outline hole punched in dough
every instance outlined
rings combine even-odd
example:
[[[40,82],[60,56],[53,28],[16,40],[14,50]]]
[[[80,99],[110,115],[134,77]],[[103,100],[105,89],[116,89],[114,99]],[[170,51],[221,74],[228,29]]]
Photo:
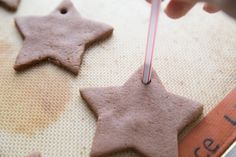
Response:
[[[63,14],[67,14],[68,11],[67,8],[62,8],[61,10],[60,8],[60,13]]]

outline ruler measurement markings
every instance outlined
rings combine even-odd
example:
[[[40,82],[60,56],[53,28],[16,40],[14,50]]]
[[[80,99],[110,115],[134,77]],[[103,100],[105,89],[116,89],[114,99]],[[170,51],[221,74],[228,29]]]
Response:
[[[226,98],[202,120],[180,143],[179,149],[180,157],[218,157],[222,155],[225,151],[236,139],[236,129],[235,125],[236,121],[236,87]]]

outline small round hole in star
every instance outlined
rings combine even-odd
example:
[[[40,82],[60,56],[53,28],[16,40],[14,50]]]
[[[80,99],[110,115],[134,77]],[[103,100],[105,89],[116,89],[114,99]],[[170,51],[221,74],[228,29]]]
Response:
[[[66,8],[62,8],[60,11],[61,14],[67,14],[68,10]]]

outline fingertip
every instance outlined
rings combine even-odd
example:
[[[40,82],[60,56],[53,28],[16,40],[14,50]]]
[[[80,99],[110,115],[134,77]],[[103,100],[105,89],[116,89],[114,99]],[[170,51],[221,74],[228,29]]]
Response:
[[[203,10],[204,10],[209,13],[215,13],[221,10],[217,7],[212,5],[211,5],[207,3],[203,6]]]
[[[165,12],[170,18],[177,19],[185,15],[195,4],[195,2],[189,3],[191,2],[177,1],[170,1],[165,10]]]
[[[168,9],[168,6],[164,11],[168,17],[172,18],[173,19],[177,19],[181,17],[181,16],[173,12],[172,10]]]

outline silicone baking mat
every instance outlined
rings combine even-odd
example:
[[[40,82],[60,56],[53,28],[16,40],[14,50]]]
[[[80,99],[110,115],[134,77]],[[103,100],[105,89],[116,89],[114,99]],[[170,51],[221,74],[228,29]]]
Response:
[[[80,73],[77,77],[49,63],[40,64],[20,73],[15,73],[13,67],[15,59],[22,45],[22,40],[14,24],[14,16],[45,15],[52,11],[62,0],[23,0],[16,14],[0,8],[0,157],[23,157],[33,150],[40,151],[46,157],[88,157],[90,151],[95,130],[95,118],[79,95],[79,88],[121,85],[129,78],[132,73],[142,65],[144,56],[149,18],[150,6],[143,0],[73,0],[75,5],[83,16],[110,24],[115,28],[114,34],[110,39],[92,46],[85,54]],[[204,116],[208,113],[228,92],[236,86],[236,22],[221,13],[210,15],[201,10],[202,5],[198,4],[186,17],[179,20],[170,20],[162,11],[160,19],[158,36],[154,58],[154,66],[168,91],[199,101],[204,105]],[[114,157],[137,157],[136,153],[127,152],[114,155]]]

